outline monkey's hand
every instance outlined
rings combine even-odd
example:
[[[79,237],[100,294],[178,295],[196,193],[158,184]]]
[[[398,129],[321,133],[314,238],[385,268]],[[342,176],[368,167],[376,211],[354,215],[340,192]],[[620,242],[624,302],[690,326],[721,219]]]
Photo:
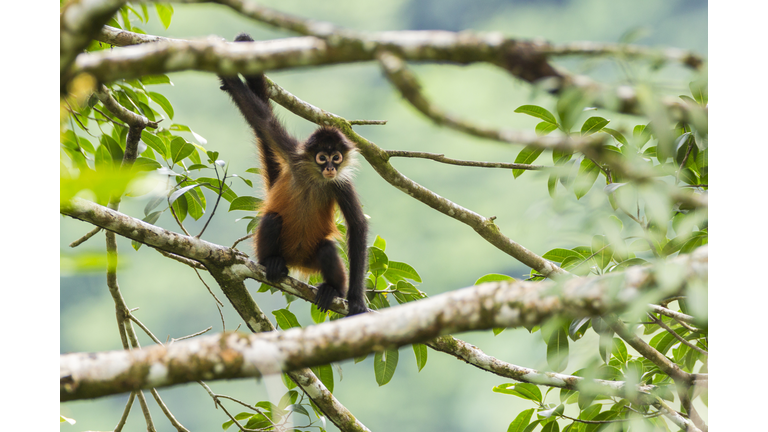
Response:
[[[274,282],[278,280],[289,273],[285,261],[281,256],[273,256],[271,257],[265,258],[261,264],[266,267],[266,278],[270,281]]]
[[[324,282],[317,286],[317,290],[318,290],[315,302],[318,308],[322,312],[326,312],[330,307],[335,297],[341,297],[338,289],[334,286],[326,282]]]

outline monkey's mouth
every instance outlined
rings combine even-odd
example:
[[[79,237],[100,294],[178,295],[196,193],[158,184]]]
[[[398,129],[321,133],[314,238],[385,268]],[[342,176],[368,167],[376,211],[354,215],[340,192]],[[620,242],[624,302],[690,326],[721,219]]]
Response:
[[[336,177],[337,173],[337,171],[335,170],[327,170],[327,169],[323,171],[323,176],[328,179],[333,179]]]

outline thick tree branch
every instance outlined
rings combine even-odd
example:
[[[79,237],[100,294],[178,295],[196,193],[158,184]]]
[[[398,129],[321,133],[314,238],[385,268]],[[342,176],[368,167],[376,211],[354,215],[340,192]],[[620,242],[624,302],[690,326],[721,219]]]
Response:
[[[531,83],[547,78],[554,79],[551,91],[558,93],[572,87],[596,95],[595,103],[623,113],[638,114],[642,112],[635,90],[625,85],[614,90],[606,88],[583,76],[572,76],[552,68],[545,53],[551,46],[545,42],[519,40],[505,37],[499,33],[485,33],[434,31],[396,31],[372,33],[351,32],[326,23],[311,22],[292,17],[294,23],[285,28],[307,34],[311,36],[233,44],[214,37],[203,40],[189,41],[151,36],[137,36],[114,29],[107,29],[98,35],[98,40],[117,44],[142,43],[116,52],[103,51],[82,54],[76,59],[74,72],[88,72],[103,82],[113,81],[120,78],[137,78],[143,75],[189,70],[207,71],[227,75],[376,60],[376,54],[381,51],[388,51],[407,61],[447,62],[456,64],[489,63],[506,70],[518,78]],[[686,119],[691,107],[673,98],[662,98],[662,103],[674,118]],[[249,10],[259,9],[254,3],[227,0],[218,3],[238,3]],[[279,27],[285,24],[278,18],[268,22]],[[282,16],[279,12],[270,11],[274,17]]]
[[[135,240],[141,238],[153,240],[153,244],[147,244],[154,247],[162,246],[169,248],[179,255],[191,251],[201,256],[208,256],[212,258],[209,267],[220,266],[225,268],[217,279],[228,290],[227,296],[252,330],[261,331],[259,315],[263,315],[245,289],[236,281],[245,277],[251,277],[262,282],[266,282],[262,268],[242,254],[234,252],[235,258],[230,259],[228,254],[221,253],[222,246],[206,253],[204,244],[189,246],[179,234],[167,232],[174,237],[169,241],[157,240],[155,236],[141,231],[147,230],[152,231],[153,226],[125,215],[120,214],[88,202],[78,200],[73,203],[78,209],[63,209],[62,213],[69,214],[94,224],[103,223],[119,230],[120,234]],[[446,335],[426,343],[434,349],[448,353],[481,369],[506,377],[521,381],[556,387],[587,390],[592,393],[611,395],[630,398],[637,398],[638,403],[649,403],[646,395],[653,387],[644,386],[636,389],[624,389],[624,382],[588,381],[588,388],[582,388],[582,378],[559,374],[539,372],[535,370],[506,363],[487,355],[477,348],[465,342]],[[314,288],[290,278],[286,277],[275,287],[309,301],[314,301],[316,292]],[[706,274],[706,258],[700,255],[690,263],[693,271],[698,274]],[[346,302],[337,299],[330,309],[342,314],[347,314]],[[629,279],[634,280],[633,286],[647,280],[647,277],[636,276]],[[233,283],[221,280],[222,277],[232,278]],[[699,253],[707,254],[705,247]],[[191,239],[199,242],[206,243],[197,239]]]
[[[462,289],[385,310],[309,327],[277,333],[265,333],[248,337],[228,334],[199,338],[165,347],[146,348],[143,353],[127,352],[111,352],[100,355],[71,354],[62,356],[62,375],[71,375],[71,383],[62,385],[61,400],[92,397],[149,386],[170,385],[191,380],[257,376],[333,362],[388,348],[429,340],[445,333],[501,327],[511,327],[541,323],[555,315],[571,317],[602,315],[623,309],[654,292],[658,298],[680,292],[688,280],[706,276],[706,247],[702,247],[694,255],[679,257],[664,264],[679,267],[687,276],[671,291],[654,288],[652,268],[632,268],[623,273],[591,278],[576,278],[560,283],[500,282]],[[119,376],[123,384],[105,385],[104,380],[109,381]],[[189,356],[193,361],[187,363],[184,359]],[[131,379],[126,379],[124,374],[130,374]]]

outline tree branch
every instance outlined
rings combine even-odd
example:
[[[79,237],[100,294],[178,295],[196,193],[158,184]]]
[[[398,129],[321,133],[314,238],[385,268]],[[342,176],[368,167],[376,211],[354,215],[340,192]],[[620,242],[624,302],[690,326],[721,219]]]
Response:
[[[376,60],[376,53],[387,50],[407,61],[447,62],[457,64],[490,63],[529,83],[534,83],[545,78],[553,79],[551,91],[557,94],[571,87],[597,95],[595,105],[608,107],[622,113],[640,114],[641,110],[635,90],[624,85],[615,89],[607,89],[586,77],[569,75],[552,67],[546,53],[552,47],[545,42],[520,40],[506,37],[499,33],[484,33],[437,31],[350,32],[328,23],[322,23],[290,17],[275,11],[269,11],[272,17],[264,22],[311,36],[233,44],[215,37],[194,41],[136,35],[110,28],[97,35],[99,41],[116,44],[141,43],[139,45],[112,52],[104,51],[80,54],[75,61],[74,73],[87,72],[104,83],[122,78],[137,78],[143,75],[190,70],[213,72],[220,75],[249,74],[266,71]],[[662,98],[662,103],[676,119],[687,119],[691,107],[675,98]],[[245,15],[260,19],[258,15],[249,13],[257,9],[268,11],[252,3],[235,0],[214,1],[244,11]],[[188,0],[184,3],[207,3],[212,2]]]
[[[211,256],[209,268],[225,267],[219,272],[225,277],[232,278],[235,283],[217,279],[227,290],[226,295],[252,331],[261,331],[259,315],[263,315],[244,287],[237,283],[239,279],[250,277],[265,283],[269,283],[264,276],[263,268],[243,254],[232,251],[231,255],[222,251],[223,247],[192,238],[185,239],[182,235],[165,231],[170,239],[158,239],[154,231],[163,230],[136,219],[81,200],[75,200],[72,205],[77,209],[65,208],[61,212],[97,225],[110,226],[122,235],[135,240],[140,238],[152,241],[151,247],[170,247],[175,254],[193,253],[197,256]],[[483,370],[520,381],[543,385],[580,390],[586,392],[637,399],[638,403],[648,403],[647,393],[653,390],[653,386],[642,386],[635,389],[624,389],[624,382],[596,381],[584,381],[579,377],[543,372],[503,362],[484,353],[476,347],[446,334],[426,343],[432,348],[452,355]],[[317,293],[314,288],[286,276],[278,283],[272,285],[285,292],[313,302]],[[695,274],[706,274],[706,248],[700,248],[688,264]],[[633,287],[647,280],[646,269],[638,273],[626,273]],[[331,309],[343,315],[347,314],[346,300],[336,299]],[[538,284],[542,289],[546,289],[546,285]],[[664,298],[670,298],[668,293]]]
[[[678,267],[688,275],[672,292],[653,286],[652,268],[632,268],[626,272],[599,277],[575,278],[562,283],[499,282],[461,289],[419,301],[371,313],[300,329],[247,336],[231,334],[203,337],[165,347],[156,346],[137,352],[109,352],[101,354],[68,354],[61,357],[62,375],[71,375],[72,381],[61,386],[61,400],[95,397],[150,386],[170,385],[191,380],[258,376],[333,362],[380,350],[428,340],[445,333],[503,327],[538,324],[555,315],[569,317],[594,316],[622,310],[641,298],[646,298],[652,293],[659,297],[680,292],[689,279],[706,277],[706,246],[693,255],[679,257],[664,264]],[[131,379],[126,379],[125,373],[130,373]]]

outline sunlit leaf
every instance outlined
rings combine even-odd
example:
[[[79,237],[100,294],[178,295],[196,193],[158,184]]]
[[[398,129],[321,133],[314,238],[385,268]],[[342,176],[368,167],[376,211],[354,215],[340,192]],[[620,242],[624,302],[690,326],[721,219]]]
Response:
[[[514,162],[520,164],[532,164],[540,155],[543,151],[543,149],[532,146],[525,146],[518,154]],[[519,177],[522,173],[527,171],[522,169],[513,169],[513,174],[515,178]]]
[[[504,281],[514,281],[515,279],[510,276],[501,274],[497,274],[491,273],[493,274],[488,274],[481,277],[473,284],[475,285],[479,285],[483,283],[491,282]]]
[[[374,369],[376,381],[380,387],[389,382],[394,374],[397,366],[399,354],[397,349],[388,349],[383,352],[376,352],[374,358]]]
[[[552,124],[556,126],[557,122],[553,114],[544,108],[534,105],[522,105],[515,110],[516,113],[521,113],[536,117],[548,123]]]
[[[228,211],[240,210],[249,211],[257,211],[263,201],[257,197],[245,196],[240,196],[232,200]]]
[[[412,345],[414,352],[418,369],[418,371],[421,371],[425,365],[427,361],[428,351],[426,345],[417,343]]]

